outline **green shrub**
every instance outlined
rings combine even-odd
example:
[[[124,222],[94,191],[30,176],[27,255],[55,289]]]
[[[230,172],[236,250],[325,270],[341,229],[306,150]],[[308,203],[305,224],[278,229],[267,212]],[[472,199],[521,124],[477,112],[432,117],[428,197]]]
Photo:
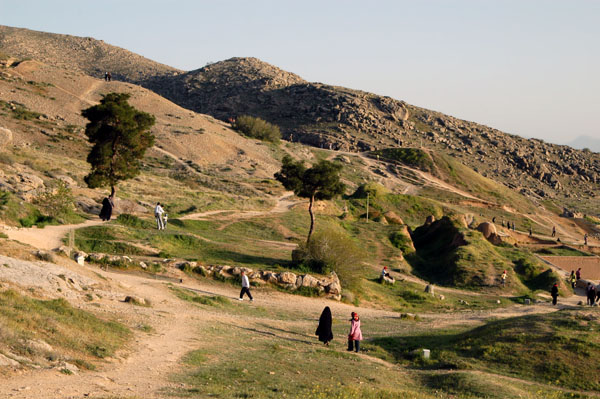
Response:
[[[249,137],[265,141],[278,143],[281,137],[281,133],[279,127],[263,120],[263,119],[246,115],[242,115],[237,118],[233,126],[235,130]]]
[[[300,265],[315,273],[326,274],[334,270],[340,279],[343,288],[353,291],[360,289],[360,281],[363,275],[363,262],[365,258],[364,252],[350,236],[344,230],[332,224],[322,228],[313,234],[308,245],[302,243],[296,252],[296,262],[300,261]]]
[[[368,193],[370,197],[372,199],[383,197],[391,192],[388,189],[382,185],[378,183],[372,182],[368,182],[370,183],[365,183],[360,185],[352,195],[351,198],[366,198]]]
[[[38,227],[43,227],[49,224],[57,224],[57,220],[54,217],[42,215],[39,210],[35,209],[26,216],[26,217],[19,219],[19,223],[20,223],[22,227],[26,227],[28,228],[34,226],[34,225]]]
[[[33,204],[39,207],[44,214],[54,219],[64,222],[74,213],[74,202],[71,189],[67,187],[66,183],[61,180],[57,180],[54,187],[49,187],[43,192],[33,199]]]
[[[424,171],[431,172],[435,166],[430,155],[426,152],[420,149],[410,148],[389,148],[371,152],[372,155],[378,156],[384,159],[400,162],[409,166],[417,168]]]
[[[403,255],[405,255],[415,252],[413,247],[411,238],[407,236],[401,231],[395,231],[397,232],[392,232],[389,236],[390,241],[394,246],[402,251]]]

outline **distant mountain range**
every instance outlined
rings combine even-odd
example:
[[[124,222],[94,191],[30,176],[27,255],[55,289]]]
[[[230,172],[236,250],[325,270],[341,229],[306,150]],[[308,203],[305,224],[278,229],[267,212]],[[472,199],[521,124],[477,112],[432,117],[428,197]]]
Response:
[[[586,148],[592,151],[600,153],[600,139],[583,135],[585,136],[580,136],[570,142],[565,144],[569,146],[578,149],[584,149]]]

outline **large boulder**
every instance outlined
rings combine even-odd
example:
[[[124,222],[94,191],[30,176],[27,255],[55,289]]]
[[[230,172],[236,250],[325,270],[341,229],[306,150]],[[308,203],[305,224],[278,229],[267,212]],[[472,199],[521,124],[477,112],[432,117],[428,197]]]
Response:
[[[482,222],[477,228],[477,230],[481,232],[486,239],[488,239],[493,235],[497,235],[497,230],[494,224],[489,222]]]
[[[297,277],[294,273],[288,272],[283,272],[278,275],[278,280],[280,284],[291,286],[295,286],[296,284]]]
[[[319,280],[312,276],[308,274],[302,276],[302,286],[304,287],[317,288],[319,285]]]
[[[385,212],[383,216],[384,216],[385,220],[390,224],[401,225],[405,224],[404,223],[400,216],[398,216],[395,212],[391,211],[387,211],[389,212]]]

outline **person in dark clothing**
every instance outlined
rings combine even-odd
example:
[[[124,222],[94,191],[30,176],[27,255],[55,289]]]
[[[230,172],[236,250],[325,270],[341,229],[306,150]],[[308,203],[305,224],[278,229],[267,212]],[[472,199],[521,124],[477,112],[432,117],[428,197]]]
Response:
[[[571,283],[573,289],[575,289],[576,283],[576,278],[575,273],[572,269],[569,279],[569,280]]]
[[[492,219],[492,223],[495,223],[496,219],[495,215]]]
[[[110,81],[112,80],[112,76],[110,72],[108,72],[107,81],[111,82]]]
[[[581,268],[578,268],[577,272],[576,270],[576,279],[579,280],[581,279]]]
[[[596,297],[596,288],[593,284],[589,283],[588,284],[586,288],[587,298],[587,304],[591,306],[594,305]]]
[[[318,326],[315,333],[318,337],[319,341],[324,343],[327,346],[329,346],[329,342],[333,340],[332,327],[332,316],[330,308],[327,305],[324,309],[320,317]]]
[[[555,237],[556,235],[556,228],[557,227],[553,226],[552,231],[552,237]]]
[[[109,197],[105,197],[102,202],[102,207],[99,215],[100,219],[104,221],[108,221],[111,219],[112,213],[114,206],[113,198],[114,197],[110,196]]]
[[[554,284],[552,287],[550,292],[551,294],[552,299],[552,303],[553,305],[557,305],[558,291],[558,285],[559,284],[555,283]]]

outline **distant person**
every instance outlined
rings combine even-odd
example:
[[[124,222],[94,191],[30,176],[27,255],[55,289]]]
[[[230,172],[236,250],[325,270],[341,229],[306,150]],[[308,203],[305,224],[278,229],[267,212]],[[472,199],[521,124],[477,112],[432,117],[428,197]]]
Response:
[[[596,301],[600,303],[600,282],[596,287]]]
[[[360,349],[360,341],[363,339],[360,324],[360,320],[358,314],[352,311],[350,320],[351,322],[351,326],[350,331],[348,337],[348,351],[354,351],[358,353]]]
[[[501,276],[501,281],[503,288],[505,285],[505,284],[507,276],[507,272],[508,271],[504,270]]]
[[[581,268],[578,268],[577,272],[576,270],[576,279],[579,280],[581,279]]]
[[[553,305],[557,305],[558,292],[559,292],[557,283],[554,283],[554,284],[551,289],[550,294],[551,292],[552,302]]]
[[[516,230],[515,224],[513,221],[512,226],[512,230],[515,231],[516,231],[515,228]]]
[[[533,233],[531,228],[529,228],[529,237],[533,237],[532,236]]]
[[[552,237],[555,237],[556,235],[556,228],[557,227],[553,226],[552,231]]]
[[[112,213],[114,206],[114,204],[112,194],[111,196],[105,197],[102,202],[102,207],[99,216],[102,221],[108,221],[111,219]]]
[[[168,219],[168,214],[164,213],[163,215],[163,219],[164,227],[165,228],[167,227]]]
[[[383,278],[387,277],[389,278],[391,277],[388,270],[387,266],[384,266],[381,272],[381,277]]]
[[[587,300],[587,304],[591,306],[595,303],[596,293],[596,288],[592,283],[588,283],[587,287],[586,288]]]
[[[105,81],[109,81],[109,73],[107,72],[106,71],[104,77]]]
[[[588,234],[585,234],[584,237],[584,245],[587,246],[588,244]]]
[[[492,223],[495,223],[496,219],[495,215],[492,219]]]
[[[161,205],[159,201],[155,208],[154,212],[157,224],[157,229],[160,230],[164,230],[165,227],[164,224],[163,218],[164,210]]]
[[[572,270],[570,276],[570,282],[573,289],[575,289],[576,283],[576,278],[574,270]]]
[[[112,79],[112,76],[110,72],[108,72],[108,74],[107,79],[109,83]]]
[[[315,333],[318,337],[319,341],[324,343],[324,345],[329,346],[329,342],[333,340],[332,327],[332,314],[330,309],[327,305],[323,311],[320,317],[318,326]]]
[[[254,301],[250,291],[250,285],[249,280],[246,274],[245,275],[245,271],[241,271],[241,280],[242,288],[240,294],[239,301],[243,301],[243,296],[245,293],[249,297],[250,301]]]

